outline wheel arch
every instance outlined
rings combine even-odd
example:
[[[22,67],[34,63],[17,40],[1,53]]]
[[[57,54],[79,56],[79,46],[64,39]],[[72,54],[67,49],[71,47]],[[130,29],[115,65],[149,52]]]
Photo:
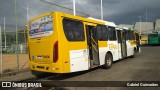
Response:
[[[113,60],[114,60],[113,55],[111,51],[108,51],[106,54],[106,55],[109,54],[111,55]]]
[[[112,63],[113,63],[113,55],[112,55],[112,52],[109,51],[107,52],[106,52],[106,54],[105,54],[105,59],[104,60],[105,61],[105,64],[101,67],[105,69],[110,69],[112,67]],[[110,58],[112,58],[112,59],[110,59],[110,61],[108,61],[108,64],[107,61],[108,59],[107,60],[106,59],[108,57],[109,54]],[[110,63],[109,63],[110,62]]]

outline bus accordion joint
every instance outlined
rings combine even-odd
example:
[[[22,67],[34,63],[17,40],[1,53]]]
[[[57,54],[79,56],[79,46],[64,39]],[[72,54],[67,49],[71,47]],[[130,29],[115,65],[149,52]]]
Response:
[[[58,60],[58,41],[56,41],[53,48],[54,49],[53,52],[53,61],[55,64]]]

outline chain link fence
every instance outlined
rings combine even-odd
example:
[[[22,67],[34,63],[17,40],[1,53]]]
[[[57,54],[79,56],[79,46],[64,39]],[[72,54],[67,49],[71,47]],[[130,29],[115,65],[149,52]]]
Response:
[[[16,44],[16,33],[14,29],[5,29],[5,32],[3,28],[2,28],[1,36],[2,38],[2,64],[1,69],[2,67],[2,73],[6,73],[13,72],[24,69],[28,68],[28,63],[29,59],[28,54],[27,36],[26,30],[24,29],[19,29],[18,32],[18,44]],[[17,49],[19,50],[16,50],[16,48],[17,46],[18,47]],[[19,61],[16,60],[18,59]]]

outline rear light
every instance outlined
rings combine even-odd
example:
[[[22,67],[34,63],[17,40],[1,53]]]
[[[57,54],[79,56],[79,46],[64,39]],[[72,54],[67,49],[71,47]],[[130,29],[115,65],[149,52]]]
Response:
[[[55,64],[58,60],[58,41],[56,41],[54,45],[53,56],[53,61]]]

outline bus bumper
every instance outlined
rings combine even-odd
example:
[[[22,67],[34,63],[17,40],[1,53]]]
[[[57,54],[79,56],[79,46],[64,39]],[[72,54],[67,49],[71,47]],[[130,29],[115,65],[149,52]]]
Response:
[[[34,71],[44,72],[53,73],[64,73],[62,68],[61,68],[58,66],[56,66],[58,65],[53,63],[47,64],[40,63],[32,62],[30,60],[29,65],[30,69]]]

